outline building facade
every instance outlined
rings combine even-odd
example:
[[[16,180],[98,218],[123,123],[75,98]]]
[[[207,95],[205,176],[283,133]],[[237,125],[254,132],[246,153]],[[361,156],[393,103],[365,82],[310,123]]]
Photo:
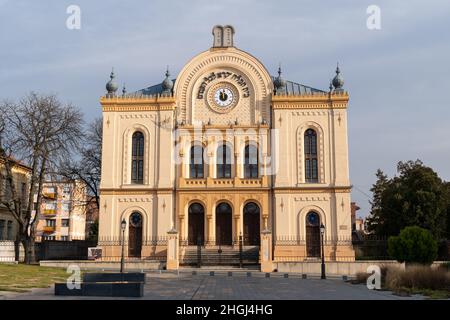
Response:
[[[62,241],[81,240],[85,239],[87,197],[85,184],[79,181],[46,181],[43,185],[43,194],[39,219],[36,228],[36,234],[39,240],[58,240]]]
[[[0,159],[0,240],[16,240],[18,229],[18,225],[17,221],[5,206],[3,202],[10,201],[12,200],[12,193],[6,178],[6,169],[2,159]],[[12,173],[15,184],[15,188],[17,195],[24,204],[27,200],[31,173],[31,168],[23,164],[16,160],[10,160]]]
[[[284,79],[279,68],[277,76],[272,76],[258,59],[234,45],[234,29],[230,26],[214,26],[213,31],[213,46],[190,60],[179,73],[176,79],[171,79],[168,70],[162,83],[131,93],[126,93],[125,87],[119,95],[114,73],[107,85],[107,93],[100,101],[103,112],[102,178],[101,183],[99,234],[100,239],[120,239],[122,219],[126,222],[125,236],[128,256],[145,258],[165,251],[165,242],[158,239],[166,236],[168,231],[175,232],[186,247],[198,245],[219,245],[232,248],[237,245],[236,239],[242,239],[244,246],[260,246],[261,232],[271,233],[273,259],[314,259],[320,256],[320,225],[325,226],[325,255],[328,260],[354,259],[354,252],[350,243],[343,239],[351,239],[350,192],[347,135],[347,108],[349,96],[343,89],[343,80],[338,67],[329,90],[320,90]],[[114,249],[104,242],[103,247],[107,255],[114,255]]]

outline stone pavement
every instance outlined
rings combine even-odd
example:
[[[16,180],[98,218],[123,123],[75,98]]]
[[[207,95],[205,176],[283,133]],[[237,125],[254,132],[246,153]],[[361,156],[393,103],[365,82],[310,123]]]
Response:
[[[212,277],[208,271],[192,275],[192,272],[176,273],[148,273],[143,298],[138,299],[161,300],[231,300],[309,300],[313,299],[324,300],[333,300],[337,299],[350,300],[388,300],[411,299],[424,299],[420,296],[406,297],[399,297],[387,291],[378,291],[368,290],[365,285],[354,285],[339,279],[331,279],[323,280],[315,278],[302,279],[300,275],[291,275],[285,279],[283,274],[272,274],[267,278],[265,274],[258,272],[253,272],[251,277],[247,276],[246,272],[234,272],[230,277],[227,272],[216,272]],[[53,296],[53,287],[44,289],[34,289],[30,292],[21,294],[0,292],[0,299],[35,299],[39,300],[82,299],[114,299],[102,297],[59,297]],[[113,298],[117,299],[128,299],[126,298]]]

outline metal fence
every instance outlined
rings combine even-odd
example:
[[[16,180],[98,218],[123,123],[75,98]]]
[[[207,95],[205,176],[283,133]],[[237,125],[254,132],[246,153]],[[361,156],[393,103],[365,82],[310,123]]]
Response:
[[[79,260],[120,261],[123,248],[125,261],[133,261],[142,260],[163,262],[167,260],[167,252],[168,236],[144,238],[141,242],[130,242],[128,238],[123,242],[120,237],[99,238],[98,240],[74,240],[70,241],[50,240],[42,240],[35,243],[35,252],[37,261],[44,260]],[[248,243],[256,243],[255,239],[245,239],[241,236],[227,241],[212,239],[205,240],[179,239],[179,251],[180,265],[234,265],[257,264],[260,258],[259,245],[248,245]],[[379,260],[394,260],[388,253],[388,238],[371,235],[359,235],[358,237],[348,238],[324,238],[323,244],[326,261]],[[322,248],[321,242],[312,242],[308,239],[303,237],[282,237],[275,237],[273,241],[274,251],[274,261],[284,262],[314,261],[321,258]],[[13,241],[0,241],[0,262],[6,262],[23,261],[24,253],[22,245]],[[441,240],[439,244],[438,261],[449,261],[450,245],[449,240]],[[345,255],[346,247],[350,254],[354,249],[354,254]]]
[[[241,236],[230,239],[218,239],[210,238],[206,240],[201,238],[195,239],[179,239],[180,257],[180,264],[199,267],[203,265],[230,265],[241,266],[258,264],[259,260],[259,241],[258,245],[254,245],[257,241],[254,239],[245,238],[242,236]]]

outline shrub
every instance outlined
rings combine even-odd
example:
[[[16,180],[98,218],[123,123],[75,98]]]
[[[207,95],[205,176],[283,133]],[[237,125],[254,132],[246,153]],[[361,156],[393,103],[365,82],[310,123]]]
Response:
[[[415,226],[403,228],[398,236],[390,237],[388,241],[388,254],[400,262],[404,262],[408,264],[412,263],[431,264],[436,259],[438,248],[437,244],[428,230]]]
[[[394,267],[388,268],[385,281],[385,286],[386,288],[395,292],[404,291],[408,291],[408,292],[420,290],[447,290],[450,286],[450,276],[447,271],[439,268],[432,268],[429,266],[415,265],[409,267],[404,270]]]

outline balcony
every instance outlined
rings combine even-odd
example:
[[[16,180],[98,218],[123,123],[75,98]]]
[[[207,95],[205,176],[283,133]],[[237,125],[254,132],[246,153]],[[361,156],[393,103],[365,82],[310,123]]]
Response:
[[[56,228],[55,226],[44,226],[43,228],[43,232],[46,233],[51,233],[55,232]]]
[[[268,188],[268,180],[267,175],[259,178],[253,178],[249,179],[245,178],[239,178],[237,177],[228,179],[224,178],[216,178],[196,179],[191,179],[179,178],[179,187],[184,188],[212,188],[210,189],[219,188]]]
[[[56,210],[54,209],[44,209],[43,211],[43,215],[46,216],[51,216],[56,215]]]
[[[56,193],[54,192],[43,192],[43,197],[51,199],[56,199]]]

